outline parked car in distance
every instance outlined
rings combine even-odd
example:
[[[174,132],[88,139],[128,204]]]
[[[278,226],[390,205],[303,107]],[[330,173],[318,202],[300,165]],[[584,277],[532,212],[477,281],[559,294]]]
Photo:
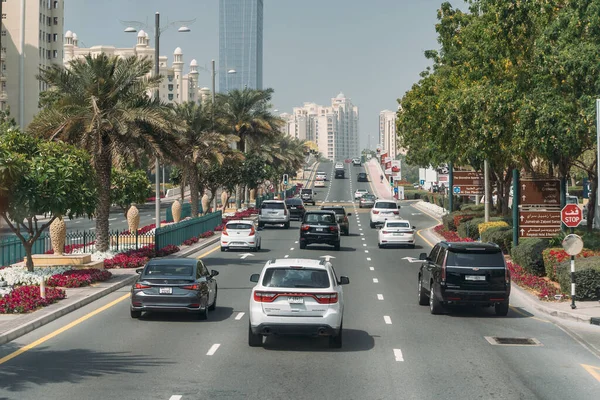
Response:
[[[208,318],[208,311],[216,308],[218,286],[214,277],[218,275],[218,271],[213,270],[209,272],[203,261],[195,258],[176,258],[174,259],[152,259],[142,268],[136,270],[139,276],[132,286],[131,295],[130,314],[132,318],[140,318],[143,312],[184,312],[197,313],[199,319],[204,320]]]
[[[290,225],[290,216],[284,200],[266,200],[262,202],[260,211],[258,217],[258,227],[262,228],[266,225],[279,225],[283,224],[284,228],[288,229]]]
[[[361,159],[359,158],[355,158],[352,160],[353,166],[361,166],[362,164]]]
[[[301,188],[300,196],[304,203],[311,203],[314,207],[315,203],[314,196],[315,194],[312,189],[307,189],[303,188],[302,190]]]
[[[365,172],[361,172],[357,174],[357,181],[360,182],[368,182],[368,177],[366,173]]]
[[[378,233],[378,247],[381,248],[394,245],[406,245],[412,248],[415,248],[415,227],[410,225],[410,222],[406,220],[386,220],[383,226]]]
[[[400,207],[395,201],[389,200],[377,200],[371,210],[370,215],[370,227],[374,228],[378,225],[383,225],[386,220],[397,220],[401,219],[399,211]]]
[[[375,195],[371,194],[364,194],[359,200],[359,208],[369,208],[373,207],[377,198]]]
[[[354,194],[354,198],[356,199],[360,199],[363,196],[369,193],[367,189],[357,189]]]
[[[296,219],[300,221],[302,220],[306,211],[303,200],[300,198],[296,197],[294,198],[290,198],[285,200],[286,205],[290,214],[290,219]]]
[[[329,211],[333,211],[336,215],[336,219],[341,231],[345,236],[349,236],[349,221],[348,216],[353,215],[350,213],[346,213],[346,212],[343,206],[322,206],[320,210]]]
[[[492,243],[459,242],[459,243],[442,241],[435,245],[429,254],[421,253],[420,258],[423,262],[419,268],[418,279],[418,300],[420,305],[429,305],[431,314],[439,314],[443,312],[447,304],[494,306],[496,315],[506,316],[509,309],[509,300],[511,285],[510,274],[500,247]]]
[[[276,259],[267,261],[260,274],[252,274],[249,281],[257,283],[250,294],[249,311],[248,344],[252,347],[262,346],[264,336],[272,335],[297,334],[329,337],[329,348],[342,348],[344,299],[342,285],[349,284],[349,278],[344,276],[337,277],[331,262],[323,260],[301,259]]]
[[[340,250],[340,227],[337,221],[335,213],[332,211],[306,211],[300,230],[300,236],[299,245],[300,249],[304,249],[311,244],[325,244],[334,246],[335,250]]]
[[[261,247],[261,237],[252,220],[234,220],[227,222],[221,233],[220,245],[221,251],[236,249],[249,249],[253,251],[258,251]]]

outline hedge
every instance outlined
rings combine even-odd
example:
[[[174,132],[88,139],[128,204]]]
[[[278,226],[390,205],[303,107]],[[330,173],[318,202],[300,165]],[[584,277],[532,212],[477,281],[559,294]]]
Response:
[[[502,251],[506,254],[510,253],[512,245],[513,233],[512,228],[505,226],[499,226],[495,227],[491,227],[487,229],[481,233],[481,242],[490,242],[495,243],[501,247]]]
[[[507,222],[503,221],[494,221],[490,220],[490,222],[485,222],[478,225],[478,230],[480,235],[481,235],[488,229],[494,227],[508,227],[509,225]]]
[[[543,276],[545,272],[542,254],[543,250],[549,246],[549,239],[533,238],[522,238],[518,245],[511,248],[511,255],[513,262],[523,267],[527,271],[538,276]]]
[[[425,195],[426,196],[430,193],[428,191],[420,190],[406,190],[404,191],[405,199],[409,200],[416,199],[423,199]]]
[[[594,257],[583,258],[576,261],[575,266],[576,299],[581,300],[600,300],[600,256],[592,256]],[[561,290],[565,293],[570,294],[570,287],[571,283],[570,272],[570,261],[564,261],[558,265],[557,270],[558,281],[561,286]]]
[[[469,211],[480,212],[484,212],[485,205],[477,204],[463,204],[461,207],[461,211]]]
[[[570,260],[570,256],[564,251],[562,247],[552,247],[544,250],[542,254],[546,276],[552,280],[556,281],[557,279],[556,271],[559,264]],[[583,258],[587,258],[595,256],[600,256],[600,252],[584,248],[581,253],[576,256],[576,259]]]
[[[461,223],[458,228],[458,232],[461,237],[469,237],[477,241],[480,237],[479,226],[485,223],[485,218],[481,216]],[[502,218],[498,217],[491,217],[489,223],[496,223],[501,222]]]

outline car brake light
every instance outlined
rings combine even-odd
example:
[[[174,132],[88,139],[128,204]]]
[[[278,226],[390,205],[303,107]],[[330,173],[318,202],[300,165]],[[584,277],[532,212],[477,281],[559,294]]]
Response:
[[[506,265],[505,266],[505,280],[506,284],[510,284],[511,280],[510,272]]]
[[[384,234],[388,234],[391,232],[383,230],[382,233]]]
[[[301,228],[302,231],[308,231],[310,228],[310,226],[308,225],[302,225]]]
[[[392,212],[396,215],[399,215],[399,211],[394,211]]]
[[[377,210],[373,210],[373,214],[379,214],[379,211]]]
[[[325,293],[323,294],[317,294],[313,296],[317,301],[320,304],[334,304],[338,302],[338,294],[336,293]]]
[[[442,263],[441,274],[441,280],[444,281],[446,280],[446,267],[447,253],[446,256],[443,261]]]
[[[277,293],[269,292],[267,292],[255,291],[253,297],[255,301],[260,302],[273,302],[276,297],[277,297]]]
[[[150,286],[149,285],[139,284],[141,283],[136,283],[135,285],[135,289],[143,289],[150,288]]]
[[[255,230],[253,226],[252,226],[250,230],[249,236],[254,236],[255,234]]]
[[[331,232],[336,232],[338,231],[338,227],[336,226],[330,226],[329,228]]]
[[[191,284],[193,285],[188,285],[182,286],[182,289],[191,290],[196,290],[200,287],[199,286],[198,284]]]
[[[226,225],[224,228],[223,226],[222,235],[228,236]]]
[[[304,206],[303,205],[299,205],[298,204],[297,209],[304,209]]]

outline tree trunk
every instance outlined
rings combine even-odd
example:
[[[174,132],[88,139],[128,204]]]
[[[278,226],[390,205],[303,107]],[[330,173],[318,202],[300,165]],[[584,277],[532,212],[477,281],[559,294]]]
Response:
[[[28,272],[33,272],[34,270],[34,266],[32,256],[32,248],[34,241],[31,241],[31,237],[29,240],[22,242],[24,249],[26,253],[26,267]]]
[[[199,195],[199,184],[197,168],[194,163],[189,163],[191,164],[186,165],[187,173],[189,180],[190,190],[191,212],[191,217],[196,218],[199,213],[198,207]],[[207,212],[204,209],[203,212]]]
[[[103,252],[109,250],[109,218],[111,202],[110,194],[111,184],[111,178],[112,156],[108,145],[104,142],[104,146],[101,152],[96,158],[96,169],[98,176],[99,187],[98,196],[98,203],[96,211],[96,250]]]
[[[595,205],[597,201],[598,178],[596,175],[592,176],[590,174],[589,178],[590,182],[590,191],[588,197],[588,209],[586,217],[587,219],[587,231],[591,233],[593,229],[593,225],[595,216]]]

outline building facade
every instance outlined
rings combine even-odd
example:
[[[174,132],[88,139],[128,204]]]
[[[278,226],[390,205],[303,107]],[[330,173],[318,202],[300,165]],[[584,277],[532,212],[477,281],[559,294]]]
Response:
[[[189,101],[195,102],[205,100],[210,96],[210,90],[206,94],[206,88],[198,89],[198,62],[194,58],[189,65],[189,72],[184,75],[184,62],[182,49],[178,47],[174,50],[172,63],[169,67],[167,56],[159,56],[159,72],[163,79],[159,87],[159,96],[164,103],[177,104]],[[68,66],[71,60],[81,58],[89,54],[93,56],[103,53],[112,56],[128,57],[133,56],[146,57],[154,62],[155,49],[149,46],[149,35],[142,30],[137,33],[137,44],[131,48],[117,48],[113,46],[100,45],[84,48],[79,47],[77,35],[68,30],[65,34],[64,53],[63,65]],[[154,69],[149,74],[153,73]]]
[[[399,153],[397,146],[397,140],[396,125],[397,115],[396,111],[384,110],[379,113],[379,140],[382,147],[381,152],[382,154],[386,153],[394,161]]]
[[[23,129],[33,120],[38,110],[39,94],[46,89],[45,85],[36,78],[40,70],[52,64],[62,64],[63,54],[64,0],[32,0],[27,2],[2,0],[1,60],[0,73],[0,108],[5,109],[9,108],[11,115]]]
[[[231,90],[248,88],[263,89],[263,0],[219,0],[219,91],[224,94]],[[236,74],[227,74],[231,70],[235,70]]]
[[[302,107],[295,107],[292,114],[285,113],[280,116],[286,121],[282,129],[284,133],[297,139],[311,141],[317,144],[319,152],[326,158],[333,161],[338,161],[359,156],[358,121],[358,107],[354,106],[341,92],[337,97],[331,99],[333,105],[325,107],[311,102],[304,103]]]

